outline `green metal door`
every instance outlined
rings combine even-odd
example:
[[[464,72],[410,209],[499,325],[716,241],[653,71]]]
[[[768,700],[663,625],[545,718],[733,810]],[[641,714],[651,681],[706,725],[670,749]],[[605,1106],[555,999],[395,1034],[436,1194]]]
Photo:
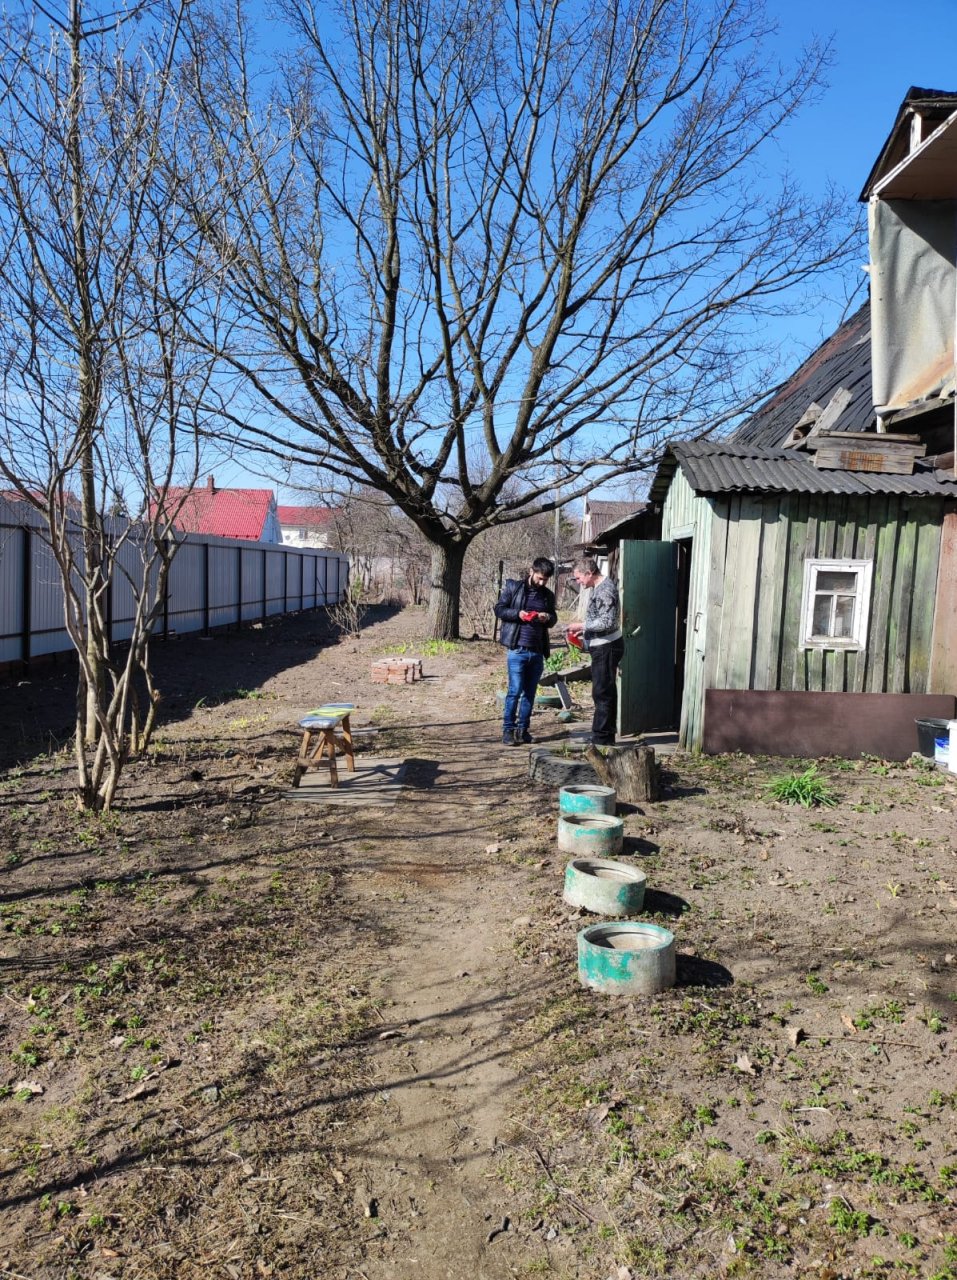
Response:
[[[678,721],[675,703],[675,660],[677,593],[677,559],[675,543],[668,541],[632,541],[621,543],[619,584],[622,607],[622,626],[625,647],[620,676],[619,734],[628,735],[654,729],[673,729]]]

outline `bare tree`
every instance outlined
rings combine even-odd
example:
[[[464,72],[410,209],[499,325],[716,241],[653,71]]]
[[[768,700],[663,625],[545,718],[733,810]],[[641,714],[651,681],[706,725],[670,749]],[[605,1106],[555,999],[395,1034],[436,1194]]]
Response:
[[[428,567],[428,545],[417,527],[384,496],[367,487],[352,491],[333,491],[332,503],[333,546],[350,557],[351,579],[369,599],[378,592],[383,596],[404,593],[409,603],[417,605],[422,602],[423,588]]]
[[[80,803],[90,808],[110,808],[129,752],[141,750],[152,732],[158,696],[149,671],[149,640],[163,597],[175,544],[171,511],[162,499],[174,479],[194,479],[198,468],[196,406],[204,397],[211,364],[184,343],[183,317],[201,278],[208,307],[213,295],[195,242],[186,254],[182,239],[197,234],[179,220],[162,177],[165,151],[176,144],[177,113],[170,95],[170,72],[181,14],[158,26],[150,23],[148,8],[104,18],[71,0],[64,16],[31,7],[5,14],[0,24],[0,312],[3,328],[0,439],[0,475],[42,515],[63,585],[66,629],[80,661],[75,748]],[[118,659],[112,645],[111,601],[121,595],[128,613],[126,655]]]
[[[764,318],[805,304],[804,287],[843,262],[855,243],[836,196],[813,200],[761,170],[762,149],[820,87],[826,52],[812,47],[783,73],[766,49],[767,26],[759,0],[397,0],[279,0],[294,51],[268,79],[241,13],[233,26],[210,11],[190,8],[191,82],[198,122],[195,154],[183,160],[183,201],[220,251],[243,337],[219,357],[253,394],[248,411],[231,415],[236,440],[326,469],[383,494],[418,526],[432,548],[430,617],[434,635],[456,635],[465,549],[481,531],[574,499],[603,480],[649,466],[665,437],[713,430],[768,389],[755,384],[755,334]]]

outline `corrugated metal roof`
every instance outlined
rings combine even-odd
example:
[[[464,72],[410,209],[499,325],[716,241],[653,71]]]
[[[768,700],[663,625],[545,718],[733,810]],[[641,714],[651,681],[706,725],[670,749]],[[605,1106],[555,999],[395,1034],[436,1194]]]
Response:
[[[870,305],[866,303],[843,324],[801,365],[780,390],[734,432],[731,439],[777,448],[789,438],[792,430],[812,403],[817,403],[823,410],[840,387],[851,393],[851,398],[830,430],[835,431],[862,431],[870,429],[875,422],[871,383]]]
[[[687,481],[696,493],[757,492],[780,492],[865,495],[890,494],[957,499],[957,479],[952,472],[923,468],[909,476],[893,474],[816,469],[811,454],[780,449],[762,448],[734,440],[677,443],[669,449],[653,482],[650,495],[652,501],[663,501],[675,470],[680,466]]]

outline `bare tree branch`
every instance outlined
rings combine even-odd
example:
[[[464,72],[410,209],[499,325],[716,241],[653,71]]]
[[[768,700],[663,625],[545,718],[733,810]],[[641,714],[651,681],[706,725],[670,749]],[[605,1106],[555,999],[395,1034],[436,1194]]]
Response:
[[[607,0],[588,6],[549,0],[282,0],[293,54],[267,74],[239,9],[232,25],[211,9],[190,8],[188,64],[182,68],[195,111],[195,150],[181,158],[180,199],[227,272],[237,342],[227,349],[200,325],[195,335],[249,394],[230,422],[246,446],[318,462],[354,484],[378,489],[416,524],[434,548],[432,623],[437,634],[456,630],[456,587],[465,547],[483,530],[550,507],[556,488],[568,502],[603,481],[649,466],[667,437],[705,433],[743,410],[758,395],[755,338],[761,319],[799,309],[812,282],[846,264],[857,243],[836,193],[814,201],[761,169],[763,150],[821,85],[828,50],[812,47],[783,73],[767,57],[768,27],[759,0]]]

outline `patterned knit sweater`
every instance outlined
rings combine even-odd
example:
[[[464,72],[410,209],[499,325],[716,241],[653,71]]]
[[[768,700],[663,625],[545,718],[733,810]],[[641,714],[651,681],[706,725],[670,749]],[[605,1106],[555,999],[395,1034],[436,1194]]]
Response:
[[[612,641],[621,637],[619,595],[615,582],[609,577],[605,577],[592,591],[584,621],[584,636],[586,648],[590,649]]]

